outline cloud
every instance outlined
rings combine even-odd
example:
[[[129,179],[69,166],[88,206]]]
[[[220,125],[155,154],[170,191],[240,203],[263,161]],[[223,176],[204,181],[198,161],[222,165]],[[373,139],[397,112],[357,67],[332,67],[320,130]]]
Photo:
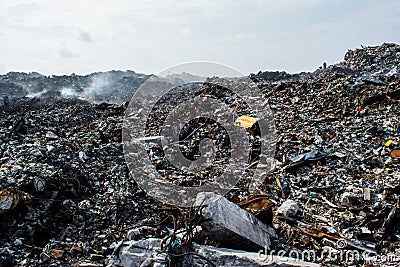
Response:
[[[2,72],[6,72],[8,68],[7,69],[6,65],[2,64],[0,64],[0,74]]]
[[[341,60],[347,49],[370,44],[375,45],[386,41],[400,42],[398,31],[400,6],[399,0],[351,0],[250,0],[238,1],[222,0],[218,1],[144,0],[129,0],[107,1],[89,0],[85,1],[71,0],[17,0],[13,1],[0,1],[0,31],[1,35],[0,51],[7,51],[2,54],[1,63],[11,69],[18,71],[36,71],[46,74],[64,74],[73,72],[80,74],[113,69],[131,69],[139,72],[156,73],[172,65],[196,60],[217,62],[229,65],[245,73],[256,72],[260,70],[286,70],[292,72],[316,69],[324,60],[330,64]]]
[[[93,41],[93,40],[89,32],[83,30],[79,30],[78,37],[79,40],[85,42],[92,43]]]
[[[192,34],[192,30],[191,27],[187,26],[183,27],[181,30],[181,34],[186,35]]]
[[[58,50],[59,57],[60,56],[62,58],[72,58],[76,56],[75,53],[74,53],[70,50],[65,47],[63,47]]]

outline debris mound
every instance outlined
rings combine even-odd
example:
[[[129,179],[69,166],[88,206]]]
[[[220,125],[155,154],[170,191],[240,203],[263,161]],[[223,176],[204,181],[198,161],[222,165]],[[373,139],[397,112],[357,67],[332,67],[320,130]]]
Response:
[[[0,225],[0,266],[200,266],[319,266],[394,266],[399,263],[400,213],[400,80],[400,45],[386,43],[375,47],[364,47],[348,51],[343,62],[308,73],[295,75],[263,72],[249,76],[262,91],[274,114],[277,138],[273,169],[267,174],[257,194],[250,194],[242,180],[225,196],[216,202],[185,209],[165,205],[151,198],[130,178],[122,147],[122,126],[128,94],[121,94],[122,98],[110,98],[80,99],[84,91],[93,81],[82,77],[70,76],[49,78],[38,74],[7,74],[0,78]],[[186,137],[182,152],[187,158],[196,159],[199,140],[210,128],[204,127],[196,133],[194,128],[189,127],[181,133]],[[147,76],[124,78],[126,74],[120,73],[118,92],[124,92],[121,87],[141,84]],[[259,119],[242,113],[237,119],[243,130],[250,131]],[[77,95],[63,98],[61,88],[69,88],[75,83]],[[228,95],[222,102],[234,105],[241,104]],[[170,94],[171,106],[181,96]],[[25,97],[39,91],[41,97]],[[200,179],[189,183],[200,184],[206,181]],[[178,177],[178,182],[187,182],[184,177]],[[225,137],[219,130],[214,135]],[[155,150],[151,157],[158,157]]]

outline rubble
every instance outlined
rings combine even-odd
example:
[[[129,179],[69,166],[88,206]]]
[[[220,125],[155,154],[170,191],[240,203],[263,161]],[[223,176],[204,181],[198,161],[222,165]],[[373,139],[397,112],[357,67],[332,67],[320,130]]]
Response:
[[[275,266],[286,267],[303,266],[316,267],[320,265],[298,260],[291,259],[287,257],[260,257],[259,253],[241,251],[196,244],[194,243],[192,252],[182,255],[180,259],[173,263],[177,266],[185,266],[190,263],[191,266],[240,266],[245,267],[260,266]],[[160,252],[160,247],[163,240],[152,238],[138,241],[126,241],[118,245],[117,249],[118,253],[114,259],[110,259],[107,266],[114,266],[118,265],[122,266],[131,267],[139,266],[146,267],[159,266],[157,267],[170,266],[171,262],[167,253]]]
[[[143,253],[142,259],[156,262],[164,258],[151,257],[153,249],[133,251],[135,244],[147,244],[154,238],[154,248],[166,249],[161,253],[169,259],[180,253],[195,251],[202,256],[184,255],[205,264],[208,260],[217,265],[239,261],[236,265],[269,266],[259,262],[256,253],[238,251],[239,247],[249,247],[243,237],[250,237],[251,243],[271,248],[265,253],[277,256],[281,253],[314,251],[319,257],[324,251],[369,253],[374,259],[363,258],[334,260],[325,256],[306,260],[324,266],[390,266],[398,263],[400,251],[399,202],[400,180],[399,55],[399,45],[385,44],[375,47],[363,47],[347,53],[343,62],[308,73],[293,76],[282,73],[269,74],[265,72],[250,76],[261,90],[274,113],[277,138],[273,170],[263,174],[265,179],[256,194],[248,192],[248,181],[241,181],[215,206],[206,206],[204,215],[211,214],[210,221],[200,219],[200,210],[164,206],[150,197],[130,178],[122,149],[121,132],[127,97],[149,76],[118,71],[113,74],[119,77],[115,83],[97,84],[105,74],[58,76],[47,77],[39,74],[9,73],[0,77],[0,225],[0,266],[101,266],[118,258],[129,264],[130,253]],[[198,141],[211,129],[213,139],[225,141],[218,145],[220,155],[228,155],[225,143],[227,136],[222,130],[210,126],[195,132],[189,127],[181,133],[189,138],[182,143],[182,152],[193,161],[198,155]],[[177,185],[198,186],[207,182],[207,174],[188,178],[168,169],[164,169],[155,145],[161,137],[158,132],[152,132],[148,150],[161,171],[169,172]],[[257,165],[257,140],[250,135],[254,145],[250,159],[252,167]],[[220,236],[205,235],[208,223],[218,227]],[[236,103],[230,95],[220,101],[235,108]],[[116,91],[103,91],[97,95],[93,93],[115,85]],[[234,238],[228,239],[232,232],[236,233]],[[172,95],[172,100],[181,97]],[[121,257],[124,250],[126,258]]]
[[[286,217],[295,217],[297,213],[299,210],[299,208],[295,201],[288,199],[284,202],[283,202],[281,206],[277,209],[277,213],[280,214],[284,215]]]
[[[391,157],[394,159],[400,159],[400,150],[393,150],[391,153]]]
[[[399,235],[399,227],[390,220],[397,213],[392,207],[397,204],[400,173],[394,150],[398,149],[399,133],[397,129],[400,123],[397,90],[399,86],[398,67],[398,45],[385,44],[381,46],[361,49],[338,66],[352,68],[350,74],[340,73],[331,67],[317,73],[303,81],[275,83],[256,79],[264,90],[274,112],[279,135],[276,157],[276,167],[266,181],[264,192],[281,205],[287,197],[296,202],[300,209],[296,220],[274,220],[279,225],[277,233],[281,238],[281,248],[288,247],[301,249],[320,244],[322,235],[332,240],[345,237],[347,243],[358,242],[357,248],[362,251],[369,247],[376,253],[383,255],[400,250],[397,246],[388,246],[392,242],[396,242]],[[371,58],[388,58],[389,64],[379,64],[367,69],[362,66],[370,66],[358,57],[369,53]],[[360,82],[360,77],[368,77],[378,78],[381,82]],[[299,223],[308,225],[318,225],[312,231],[297,227]],[[335,229],[336,236],[329,236],[328,228]],[[293,239],[293,230],[299,236],[286,243],[289,237]],[[283,188],[290,188],[290,193],[283,194]],[[312,239],[305,238],[304,234],[310,235]],[[347,262],[342,265],[352,264]]]
[[[238,206],[254,215],[254,216],[267,225],[272,225],[273,214],[272,210],[274,205],[266,194],[253,194],[248,198],[236,204],[238,205]]]
[[[363,73],[368,72],[370,73],[389,74],[389,75],[398,73],[400,64],[400,49],[399,45],[392,43],[385,43],[380,46],[370,47],[364,47],[353,50],[349,50],[345,55],[343,65],[348,68],[359,71]]]
[[[271,227],[266,225],[250,214],[225,198],[212,193],[201,193],[197,195],[195,206],[202,206],[200,213],[204,221],[202,224],[203,230],[202,235],[203,235],[219,243],[225,247],[231,247],[232,245],[237,248],[250,249],[256,247],[269,249],[272,238],[276,237],[275,230]]]
[[[69,76],[65,75],[61,76],[51,75],[53,76],[45,76],[35,72],[28,73],[10,72],[4,75],[0,75],[0,96],[3,94],[8,97],[29,97],[52,98],[78,98],[98,103],[106,102],[111,103],[119,103],[130,100],[136,89],[151,76],[131,71],[109,71],[107,72],[98,72],[83,76],[73,74]],[[5,103],[9,102],[6,99]],[[2,101],[0,100],[0,106]]]
[[[66,264],[71,265],[75,262],[87,260],[96,263],[104,260],[97,256],[89,258],[92,253],[104,256],[113,240],[122,238],[126,227],[148,219],[148,214],[154,214],[153,219],[157,220],[157,205],[152,199],[144,198],[145,193],[127,178],[128,172],[121,149],[121,128],[124,105],[111,105],[105,109],[99,109],[99,105],[75,99],[62,99],[14,98],[10,100],[11,109],[5,107],[1,110],[0,147],[0,181],[1,197],[0,202],[1,216],[0,225],[3,230],[1,234],[0,267],[8,262],[12,265],[31,266],[40,262],[48,264]]]
[[[3,188],[0,193],[0,214],[3,213],[4,213],[15,208],[18,204],[20,200],[21,196],[20,196],[19,192],[14,192],[11,190],[7,188]]]

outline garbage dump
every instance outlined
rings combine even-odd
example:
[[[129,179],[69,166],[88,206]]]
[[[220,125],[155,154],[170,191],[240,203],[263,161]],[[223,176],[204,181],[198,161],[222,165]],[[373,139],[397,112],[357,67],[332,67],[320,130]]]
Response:
[[[136,89],[146,80],[151,76],[131,71],[110,71],[106,72],[98,72],[82,76],[73,74],[69,76],[65,75],[59,76],[55,75],[49,76],[42,75],[36,72],[27,73],[11,72],[4,75],[0,75],[0,93],[10,97],[39,97],[65,98],[77,98],[97,103],[105,102],[110,103],[119,103],[125,101],[129,101]]]
[[[75,75],[49,78],[41,75],[11,73],[0,77],[0,93],[7,97],[0,106],[0,266],[329,266],[397,266],[400,261],[400,172],[399,168],[400,158],[400,45],[384,43],[380,46],[358,48],[347,52],[343,62],[308,73],[297,74],[260,72],[249,76],[261,91],[274,115],[276,134],[273,169],[264,178],[256,194],[247,190],[248,183],[241,181],[216,203],[187,208],[182,208],[164,204],[149,196],[130,176],[123,152],[122,131],[127,99],[148,75],[130,76],[124,86],[124,74],[119,75],[119,99],[103,85],[95,88],[93,79],[87,80]],[[201,120],[197,125],[188,125],[181,133],[184,137],[182,152],[188,159],[195,160],[198,156],[200,139],[210,135],[222,142],[218,154],[222,163],[228,153],[225,133],[215,124],[211,127],[197,127],[210,122]],[[158,170],[178,175],[159,160],[161,136],[151,133],[154,139],[148,142],[149,156],[159,163]],[[253,126],[262,121],[247,114],[243,114],[231,122],[250,134],[258,132]],[[174,177],[177,184],[188,186],[206,184],[208,177]],[[167,108],[177,102],[180,95],[171,95],[170,103],[161,103]],[[257,140],[250,138],[255,146],[251,157],[257,165]],[[227,96],[224,103],[234,106],[241,104]],[[89,98],[94,89],[102,87],[95,98]],[[122,88],[132,86],[128,96]],[[79,88],[68,91],[74,83]]]

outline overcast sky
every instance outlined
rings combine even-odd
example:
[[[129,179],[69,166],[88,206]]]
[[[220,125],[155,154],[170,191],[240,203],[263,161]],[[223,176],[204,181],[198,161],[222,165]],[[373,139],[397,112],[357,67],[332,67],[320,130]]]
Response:
[[[167,0],[154,1],[148,0],[119,0],[107,1],[91,0],[87,1],[57,0],[0,0],[0,73],[11,71],[37,71],[44,74],[85,74],[97,71],[118,70],[131,70],[144,73],[157,73],[173,65],[194,61],[209,61],[225,64],[247,74],[261,70],[283,70],[294,72],[316,70],[325,60],[329,65],[341,61],[346,50],[364,45],[376,45],[386,42],[400,43],[400,0],[267,0],[263,1],[209,0],[189,1]]]

